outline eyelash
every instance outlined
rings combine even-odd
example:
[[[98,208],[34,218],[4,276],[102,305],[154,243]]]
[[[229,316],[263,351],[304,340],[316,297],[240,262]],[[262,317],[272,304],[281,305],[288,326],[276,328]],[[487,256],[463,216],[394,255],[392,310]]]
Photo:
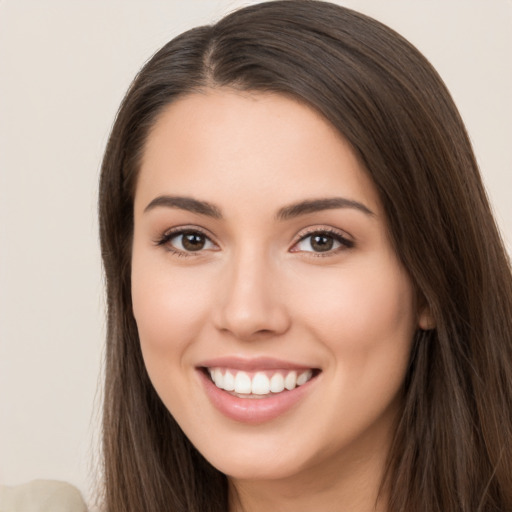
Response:
[[[203,250],[193,251],[185,251],[175,248],[172,244],[168,243],[174,238],[187,235],[199,235],[203,237],[212,244],[214,244],[210,236],[197,227],[192,227],[188,228],[178,228],[167,231],[158,239],[154,242],[158,246],[165,246],[166,250],[179,257],[190,257],[195,256],[194,252],[201,253]]]
[[[313,257],[326,257],[334,255],[341,251],[353,248],[355,243],[344,236],[338,231],[331,228],[317,229],[319,228],[301,234],[298,240],[292,246],[291,252],[300,252],[307,253]],[[180,236],[191,235],[199,235],[203,237],[212,244],[216,245],[207,234],[197,227],[192,227],[188,228],[177,228],[166,232],[154,242],[158,246],[164,246],[170,252],[179,257],[191,257],[199,255],[204,250],[190,251],[184,251],[175,247],[169,243],[172,239]],[[341,245],[334,249],[325,250],[325,252],[319,251],[306,251],[292,250],[300,243],[316,235],[332,239]]]
[[[345,236],[339,231],[332,228],[315,228],[301,234],[298,240],[294,244],[292,248],[292,252],[304,252],[313,257],[327,257],[332,256],[340,252],[354,247],[354,242]],[[319,251],[293,251],[293,247],[295,247],[300,243],[316,235],[330,238],[339,243],[340,247],[323,252]]]

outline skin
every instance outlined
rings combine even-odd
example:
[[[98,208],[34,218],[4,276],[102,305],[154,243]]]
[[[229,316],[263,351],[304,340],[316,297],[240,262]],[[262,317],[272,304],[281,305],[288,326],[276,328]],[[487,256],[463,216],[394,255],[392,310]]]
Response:
[[[215,89],[182,97],[164,110],[147,139],[135,195],[132,276],[133,305],[146,367],[156,391],[194,445],[213,465],[228,476],[232,493],[232,511],[242,503],[246,511],[274,510],[285,511],[385,510],[377,497],[395,421],[400,407],[400,395],[415,330],[429,320],[426,312],[418,310],[414,289],[389,242],[385,216],[373,183],[348,144],[327,121],[309,107],[280,95]],[[224,356],[273,357],[321,370],[299,402],[279,417],[256,425],[232,420],[219,412],[208,399],[196,367],[202,360]],[[285,218],[275,218],[278,211],[299,201],[337,197],[356,201],[369,211],[351,206],[323,209]],[[189,197],[214,205],[222,219],[153,201],[164,195]],[[203,250],[185,251],[180,234],[161,240],[172,228],[195,229],[206,235]],[[334,243],[332,249],[319,254],[311,244],[311,231],[343,236],[350,244]]]

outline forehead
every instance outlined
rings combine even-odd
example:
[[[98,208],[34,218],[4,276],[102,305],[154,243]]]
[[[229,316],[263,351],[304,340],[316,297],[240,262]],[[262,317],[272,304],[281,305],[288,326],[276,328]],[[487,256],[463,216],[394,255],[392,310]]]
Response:
[[[292,202],[302,200],[306,197],[329,197],[335,193],[365,201],[372,210],[378,209],[378,200],[374,185],[349,144],[334,127],[312,108],[291,98],[277,94],[239,92],[227,89],[216,89],[187,95],[170,104],[160,115],[148,136],[143,155],[135,198],[136,204],[150,201],[152,197],[161,194],[182,194],[207,198],[213,195],[221,202],[233,202],[234,198],[259,198],[265,202]]]

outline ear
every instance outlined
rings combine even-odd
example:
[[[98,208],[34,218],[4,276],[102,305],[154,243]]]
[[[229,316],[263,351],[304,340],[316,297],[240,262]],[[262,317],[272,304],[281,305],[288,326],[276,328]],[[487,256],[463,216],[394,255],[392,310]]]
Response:
[[[435,329],[436,323],[431,311],[430,307],[426,304],[421,306],[419,310],[418,321],[418,327],[422,330],[430,330]]]

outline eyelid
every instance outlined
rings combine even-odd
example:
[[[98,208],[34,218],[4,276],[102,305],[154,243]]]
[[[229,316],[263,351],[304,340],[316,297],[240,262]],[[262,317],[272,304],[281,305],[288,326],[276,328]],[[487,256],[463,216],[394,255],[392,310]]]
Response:
[[[183,225],[181,226],[176,226],[166,230],[154,240],[154,244],[158,246],[167,246],[167,250],[178,255],[185,256],[198,256],[205,251],[204,250],[194,251],[183,251],[167,243],[173,238],[188,233],[198,233],[204,236],[214,245],[219,249],[219,244],[215,241],[213,236],[209,232],[209,231],[199,226],[193,225]]]
[[[353,237],[343,230],[329,226],[316,225],[314,226],[310,226],[300,231],[295,238],[290,251],[293,252],[300,252],[309,253],[315,256],[329,256],[337,253],[341,250],[345,250],[354,247],[355,243]],[[307,251],[294,251],[293,248],[297,246],[303,240],[315,234],[326,234],[332,237],[344,247],[328,251],[323,252]]]
[[[353,237],[341,229],[323,225],[316,225],[307,227],[300,231],[296,236],[290,249],[290,252],[298,252],[309,253],[315,256],[329,256],[337,253],[341,250],[351,249],[355,244]],[[207,230],[197,225],[183,225],[181,226],[176,226],[166,230],[154,240],[154,244],[158,246],[166,246],[171,239],[177,236],[188,233],[198,233],[204,236],[218,249],[220,249],[219,244],[215,241],[215,237]],[[331,236],[342,245],[342,247],[324,252],[293,250],[299,243],[308,237],[317,234],[325,234]],[[190,251],[183,251],[169,244],[166,248],[171,252],[183,256],[200,256],[206,250]]]

